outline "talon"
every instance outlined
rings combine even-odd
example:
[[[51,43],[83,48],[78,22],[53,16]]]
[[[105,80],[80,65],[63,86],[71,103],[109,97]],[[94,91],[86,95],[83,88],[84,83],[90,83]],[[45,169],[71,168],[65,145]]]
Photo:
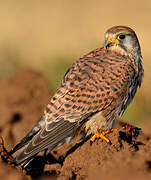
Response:
[[[91,137],[90,141],[91,145],[93,141],[94,143],[95,139],[100,138],[105,141],[111,145],[112,144],[110,140],[106,137],[105,136],[105,135],[114,131],[115,132],[119,131],[117,130],[119,129],[115,129],[111,128],[112,129],[109,129],[105,131],[100,132],[99,129],[96,134]]]
[[[90,146],[92,146],[93,142],[93,141],[90,140]]]

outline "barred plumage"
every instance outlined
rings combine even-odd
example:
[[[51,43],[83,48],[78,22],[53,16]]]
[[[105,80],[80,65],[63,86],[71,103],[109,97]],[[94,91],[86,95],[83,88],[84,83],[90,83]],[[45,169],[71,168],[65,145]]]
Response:
[[[104,46],[89,53],[78,60],[70,67],[65,75],[60,88],[57,91],[46,108],[44,113],[43,120],[33,128],[30,132],[10,153],[11,154],[23,147],[23,149],[14,159],[15,164],[20,164],[32,157],[39,152],[45,150],[48,152],[57,146],[63,144],[67,139],[68,143],[74,136],[75,132],[80,127],[87,135],[94,134],[99,130],[106,130],[112,127],[116,118],[121,115],[132,100],[138,88],[142,83],[143,71],[140,47],[136,34],[132,29],[124,26],[115,26],[108,30],[106,33]]]

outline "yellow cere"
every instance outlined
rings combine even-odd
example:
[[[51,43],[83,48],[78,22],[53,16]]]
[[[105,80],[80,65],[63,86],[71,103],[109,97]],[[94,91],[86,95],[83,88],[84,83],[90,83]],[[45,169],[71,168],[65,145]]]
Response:
[[[116,40],[116,39],[110,36],[108,36],[107,39],[107,41],[114,43]]]

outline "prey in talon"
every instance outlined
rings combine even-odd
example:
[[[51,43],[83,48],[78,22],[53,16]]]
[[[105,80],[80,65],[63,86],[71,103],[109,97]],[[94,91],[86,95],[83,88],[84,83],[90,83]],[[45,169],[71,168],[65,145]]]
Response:
[[[35,157],[39,152],[44,151],[46,155],[55,148],[62,145],[66,142],[69,143],[74,138],[77,131],[79,130],[84,132],[88,138],[88,136],[92,135],[91,141],[95,141],[96,138],[102,138],[108,143],[111,141],[105,135],[117,130],[113,129],[117,117],[121,116],[134,97],[138,89],[141,85],[144,72],[142,62],[141,50],[139,42],[134,30],[125,26],[115,26],[108,29],[105,34],[104,44],[100,47],[88,53],[74,62],[70,68],[67,71],[60,86],[46,107],[42,118],[16,146],[9,152],[9,155],[13,155],[16,151],[20,151],[12,158],[12,163],[19,165],[27,162]]]
[[[138,128],[134,126],[127,124],[125,126],[127,138],[129,139],[130,143],[134,144],[132,145],[137,145],[137,140],[136,140],[139,135],[140,135],[142,131],[141,128]]]

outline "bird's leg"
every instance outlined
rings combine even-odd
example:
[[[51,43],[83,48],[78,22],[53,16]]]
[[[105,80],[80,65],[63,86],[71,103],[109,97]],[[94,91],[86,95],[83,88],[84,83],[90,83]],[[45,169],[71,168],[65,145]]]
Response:
[[[95,139],[100,138],[107,142],[107,143],[111,144],[111,141],[106,137],[105,136],[105,135],[111,133],[112,132],[116,132],[119,130],[117,129],[112,128],[110,129],[109,129],[105,131],[98,130],[96,134],[91,137],[90,141],[91,143],[95,141]]]

